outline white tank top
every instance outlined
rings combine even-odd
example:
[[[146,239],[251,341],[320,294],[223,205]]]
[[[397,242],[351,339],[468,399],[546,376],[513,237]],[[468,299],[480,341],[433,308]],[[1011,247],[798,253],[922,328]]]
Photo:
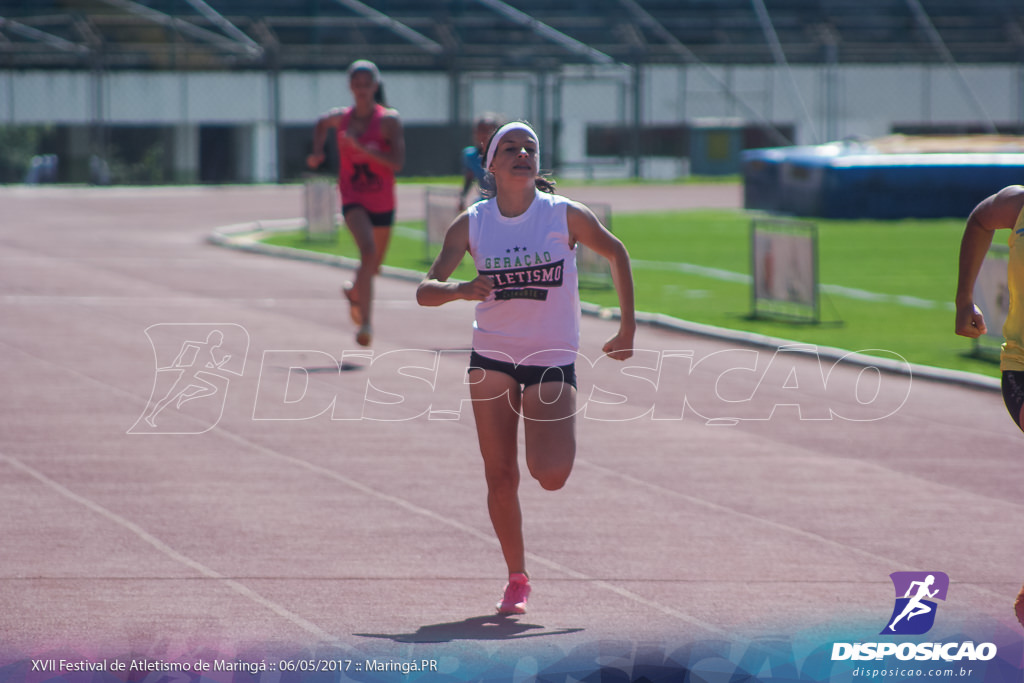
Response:
[[[490,296],[475,307],[473,350],[491,359],[527,365],[558,366],[575,362],[579,343],[580,304],[575,250],[570,246],[567,222],[568,198],[537,191],[534,201],[523,215],[510,218],[501,215],[495,199],[479,202],[469,208],[469,245],[478,273],[492,277],[495,287]]]

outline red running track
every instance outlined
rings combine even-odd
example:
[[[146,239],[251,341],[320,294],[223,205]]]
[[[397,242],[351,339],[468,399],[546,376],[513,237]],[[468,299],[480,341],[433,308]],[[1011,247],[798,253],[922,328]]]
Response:
[[[338,290],[344,271],[217,248],[203,241],[218,225],[298,215],[299,187],[150,189],[0,188],[0,520],[0,646],[4,662],[41,655],[188,657],[201,653],[292,652],[326,648],[354,657],[434,657],[450,672],[486,660],[523,662],[612,641],[639,647],[850,631],[862,640],[876,638],[893,605],[892,571],[946,571],[953,583],[941,613],[947,632],[977,628],[1017,634],[1011,603],[1024,579],[1021,499],[1022,441],[995,393],[817,360],[649,327],[639,329],[633,378],[611,361],[582,368],[578,463],[566,489],[552,494],[524,479],[522,496],[534,591],[528,616],[498,621],[488,616],[504,582],[503,564],[487,518],[481,469],[462,375],[473,307],[418,308],[409,282],[380,278],[374,355],[357,351]],[[184,341],[203,341],[216,328],[233,358],[207,375],[219,394],[164,409],[149,428],[138,421],[173,382],[167,369]],[[578,199],[609,201],[616,211],[740,205],[738,187],[579,189]],[[585,317],[582,355],[594,361],[615,323]],[[422,188],[404,187],[401,218],[416,217]],[[730,426],[681,415],[684,399],[708,416],[740,418]],[[802,385],[790,389],[789,369]]]

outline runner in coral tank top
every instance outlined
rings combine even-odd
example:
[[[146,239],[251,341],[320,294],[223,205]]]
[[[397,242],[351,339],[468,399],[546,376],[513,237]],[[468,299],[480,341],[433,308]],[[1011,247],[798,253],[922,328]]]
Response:
[[[356,338],[358,345],[369,346],[372,340],[372,296],[373,276],[377,274],[388,247],[395,209],[395,174],[404,166],[405,154],[404,138],[398,111],[385,107],[379,71],[371,61],[359,60],[348,68],[350,89],[355,103],[351,107],[333,109],[320,117],[313,131],[313,153],[307,158],[307,166],[318,169],[326,159],[323,150],[329,130],[335,129],[340,160],[338,181],[344,219],[360,251],[360,264],[353,283],[346,283],[342,290],[349,303],[352,320],[358,327]]]
[[[337,129],[338,150],[348,148],[348,153],[340,155],[340,163],[338,184],[342,200],[343,214],[346,207],[360,206],[371,214],[393,214],[384,217],[392,220],[395,204],[395,175],[392,167],[378,159],[373,153],[387,156],[391,151],[391,139],[382,133],[382,122],[386,117],[394,115],[394,111],[375,103],[372,115],[360,126],[351,124],[355,107],[348,107],[343,110],[340,124]],[[393,220],[373,222],[375,226],[390,227]],[[349,144],[350,138],[356,140],[361,149]]]

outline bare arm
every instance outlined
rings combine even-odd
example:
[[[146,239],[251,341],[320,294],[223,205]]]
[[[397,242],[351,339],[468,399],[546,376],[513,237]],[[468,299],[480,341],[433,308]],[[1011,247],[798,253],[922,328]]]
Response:
[[[449,278],[469,250],[469,216],[465,213],[461,213],[448,230],[441,250],[416,292],[417,302],[423,306],[438,306],[451,301],[463,299],[481,301],[487,298],[493,288],[493,283],[489,277],[481,275],[469,282],[447,282]]]
[[[633,340],[636,328],[634,301],[634,292],[629,255],[623,243],[605,228],[589,208],[581,204],[573,203],[567,209],[567,220],[571,239],[591,249],[608,260],[610,264],[613,282],[619,302],[620,314],[620,324],[618,333],[605,344],[603,349],[606,354],[617,360],[625,360],[633,355]]]
[[[991,244],[995,229],[1013,229],[1024,205],[1024,187],[1017,185],[1007,187],[979,203],[968,217],[960,248],[957,291],[955,296],[956,312],[955,330],[958,335],[974,338],[988,332],[982,313],[974,303],[973,292],[976,280],[987,252]]]
[[[314,126],[312,152],[307,158],[307,166],[313,170],[317,169],[323,162],[325,158],[324,148],[329,130],[337,128],[341,124],[342,114],[342,109],[333,109],[320,117]]]
[[[475,176],[473,172],[467,170],[464,175],[464,184],[459,199],[459,208],[461,212],[465,207],[466,197],[475,180]]]

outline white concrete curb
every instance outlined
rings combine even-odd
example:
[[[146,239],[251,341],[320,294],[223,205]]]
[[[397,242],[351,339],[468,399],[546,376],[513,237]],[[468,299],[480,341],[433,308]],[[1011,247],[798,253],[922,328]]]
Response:
[[[209,243],[237,250],[274,256],[353,270],[359,266],[358,259],[280,246],[265,244],[260,241],[264,236],[278,232],[287,232],[303,229],[306,224],[304,219],[297,218],[234,224],[218,228],[206,239]],[[423,273],[385,265],[381,267],[381,274],[393,278],[416,282],[423,280]]]

